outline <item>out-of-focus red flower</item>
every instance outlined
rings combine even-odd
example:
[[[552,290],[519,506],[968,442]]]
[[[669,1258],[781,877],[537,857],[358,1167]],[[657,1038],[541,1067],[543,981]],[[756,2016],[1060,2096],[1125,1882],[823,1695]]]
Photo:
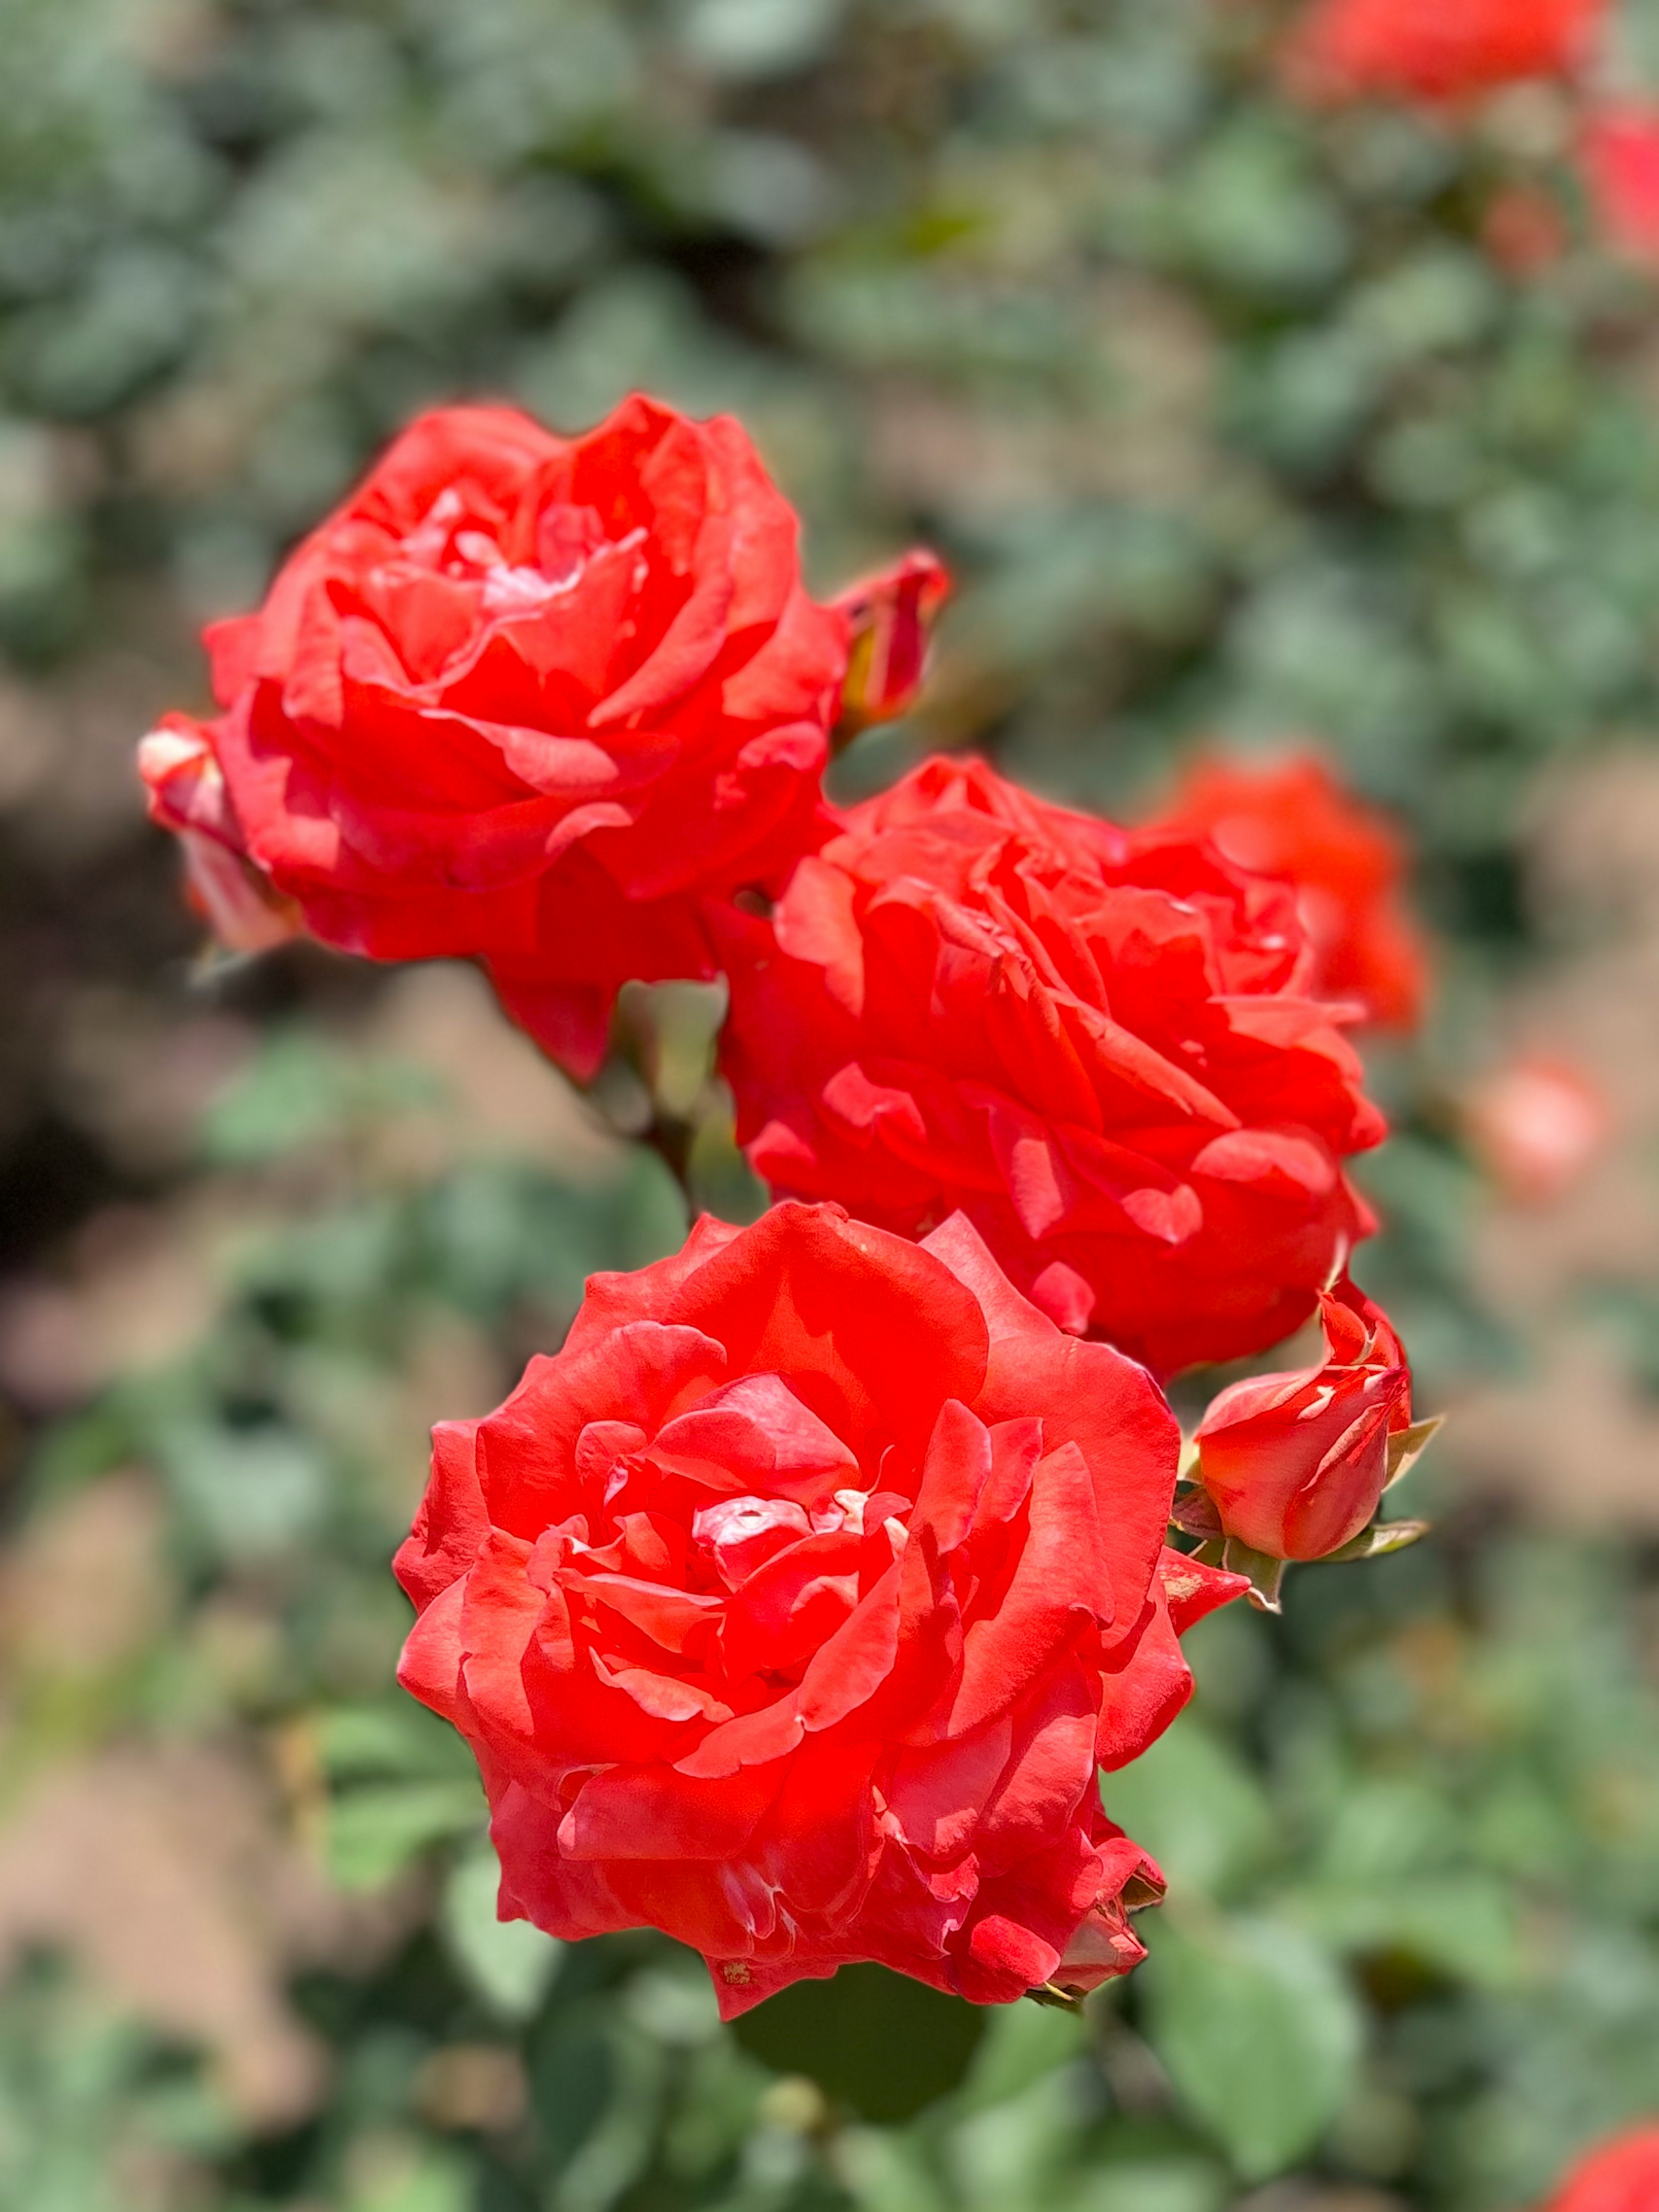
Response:
[[[1197,1477],[1216,1508],[1224,1534],[1270,1558],[1305,1561],[1327,1557],[1361,1534],[1372,1522],[1389,1478],[1389,1438],[1411,1427],[1411,1379],[1403,1349],[1382,1312],[1346,1279],[1320,1301],[1327,1355],[1317,1368],[1251,1378],[1224,1390],[1212,1404],[1197,1431]]]
[[[1150,1377],[1109,1347],[1076,1343],[1016,1293],[960,1217],[920,1247],[823,1207],[781,1206],[743,1231],[703,1219],[678,1255],[635,1273],[596,1276],[562,1352],[537,1361],[497,1413],[436,1430],[431,1486],[396,1566],[420,1613],[400,1669],[406,1686],[465,1734],[480,1760],[502,1868],[501,1910],[567,1939],[650,1924],[702,1952],[728,2017],[798,1979],[872,1959],[980,2002],[1006,2002],[1047,1984],[1083,1992],[1139,1960],[1127,1910],[1160,1893],[1158,1871],[1103,1814],[1095,1773],[1135,1757],[1175,1715],[1190,1686],[1176,1636],[1245,1584],[1164,1549],[1179,1446],[1176,1422]]]
[[[1593,215],[1605,240],[1615,251],[1644,264],[1659,265],[1659,108],[1626,104],[1598,107],[1586,119],[1580,138],[1579,163]]]
[[[1265,1348],[1304,1320],[1353,1242],[1375,1226],[1340,1164],[1385,1133],[1340,1020],[1310,988],[1313,960],[1289,885],[1235,868],[1208,839],[1176,830],[1130,831],[1036,801],[979,763],[934,759],[845,817],[840,836],[799,866],[769,918],[732,910],[714,918],[732,991],[723,1054],[750,1158],[779,1194],[842,1201],[861,1218],[916,1236],[960,1208],[974,1223],[1018,1285],[1068,1330],[1098,1334],[1163,1372]]]
[[[1386,817],[1352,797],[1318,757],[1306,756],[1259,768],[1215,758],[1200,760],[1189,769],[1158,822],[1171,828],[1205,832],[1235,865],[1283,878],[1296,888],[1300,916],[1316,955],[1310,988],[1322,996],[1361,1003],[1370,1020],[1394,1030],[1410,1030],[1420,1020],[1428,981],[1427,945],[1401,901],[1408,862],[1401,836]]]
[[[508,1009],[565,1066],[585,1077],[602,1056],[615,992],[624,980],[711,975],[701,898],[776,883],[829,827],[819,782],[847,671],[849,615],[811,600],[799,580],[796,518],[736,422],[696,422],[638,397],[586,436],[567,441],[504,406],[441,408],[413,423],[339,509],[290,556],[258,613],[211,625],[206,635],[221,714],[209,722],[172,714],[140,749],[153,816],[184,838],[196,895],[232,943],[252,947],[300,924],[331,945],[381,959],[473,956],[485,963]]]
[[[1522,1203],[1547,1203],[1560,1196],[1578,1180],[1607,1141],[1612,1121],[1604,1095],[1583,1073],[1565,1062],[1544,1057],[1527,1057],[1495,1072],[1474,1087],[1464,1106],[1464,1127],[1477,1158],[1507,1194]]]
[[[1518,81],[1571,76],[1582,63],[1606,9],[1606,0],[1316,0],[1291,32],[1285,58],[1291,83],[1310,96],[1328,98],[1376,94],[1437,104],[1463,101]]]
[[[1659,2212],[1659,2120],[1617,2136],[1588,2154],[1571,2172],[1544,2212]]]
[[[1543,190],[1520,184],[1510,184],[1496,192],[1484,211],[1481,222],[1481,240],[1492,263],[1512,278],[1531,279],[1559,262],[1569,244],[1569,230],[1559,205]]]
[[[848,737],[871,724],[895,719],[908,711],[922,684],[929,633],[951,590],[951,577],[936,556],[924,549],[914,549],[887,572],[853,586],[837,596],[835,605],[848,617],[851,636],[840,732]]]

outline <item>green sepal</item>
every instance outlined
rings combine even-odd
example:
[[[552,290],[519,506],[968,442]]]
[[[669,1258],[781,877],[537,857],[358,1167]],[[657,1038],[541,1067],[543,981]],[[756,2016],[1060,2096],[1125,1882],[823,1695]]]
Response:
[[[1249,1601],[1255,1609],[1277,1614],[1282,1611],[1281,1588],[1286,1562],[1244,1545],[1235,1538],[1225,1541],[1221,1563],[1226,1571],[1245,1577],[1249,1581]]]
[[[1445,1416],[1437,1415],[1391,1435],[1389,1441],[1385,1491],[1401,1480],[1410,1472],[1434,1437],[1444,1425]]]
[[[1170,1524],[1183,1534],[1208,1542],[1221,1539],[1224,1532],[1215,1503],[1200,1486],[1182,1486],[1176,1492],[1170,1515]]]
[[[1345,1562],[1382,1557],[1407,1548],[1430,1532],[1433,1524],[1423,1519],[1389,1523],[1375,1523],[1342,1547],[1327,1556],[1328,1562]]]
[[[1084,2014],[1084,1999],[1081,1992],[1068,1991],[1053,1982],[1027,1990],[1025,1995],[1030,2001],[1046,2008],[1060,2009],[1080,2018]]]

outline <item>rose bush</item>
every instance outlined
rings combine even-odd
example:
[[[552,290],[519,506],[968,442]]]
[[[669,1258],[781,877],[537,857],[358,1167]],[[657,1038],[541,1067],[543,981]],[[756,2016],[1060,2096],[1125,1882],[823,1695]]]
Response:
[[[1547,2212],[1652,2212],[1659,2203],[1659,2122],[1632,2130],[1599,2147],[1575,2167],[1547,2208]]]
[[[872,1959],[978,2002],[1002,2002],[1047,1984],[1087,1990],[1142,1955],[1125,1914],[1159,1892],[1158,1870],[1102,1814],[1095,1769],[1129,1759],[1168,1723],[1189,1687],[1176,1632],[1243,1586],[1164,1549],[1179,1443],[1175,1421],[1147,1375],[1109,1348],[1070,1340],[1009,1286],[965,1220],[947,1222],[924,1248],[850,1221],[839,1208],[783,1206],[744,1231],[702,1219],[679,1255],[634,1274],[595,1277],[562,1352],[538,1360],[496,1413],[437,1431],[431,1485],[397,1571],[420,1611],[401,1669],[406,1686],[465,1734],[479,1758],[502,1867],[501,1909],[565,1938],[653,1924],[702,1953],[728,2016],[796,1979]]]
[[[1306,755],[1259,767],[1212,757],[1194,762],[1158,817],[1160,826],[1206,833],[1237,866],[1285,878],[1296,888],[1299,915],[1316,956],[1310,988],[1319,996],[1357,1001],[1376,1024],[1406,1032],[1420,1020],[1429,972],[1426,947],[1400,896],[1407,866],[1404,842],[1383,816],[1352,798],[1317,757]]]
[[[1584,60],[1607,0],[1316,0],[1293,32],[1287,57],[1294,80],[1312,92],[1330,96],[1377,94],[1435,102],[1468,100],[1516,81],[1569,75]]]
[[[733,996],[722,1053],[750,1163],[780,1194],[842,1202],[863,1219],[915,1237],[960,1208],[1019,1288],[1065,1328],[1103,1336],[1163,1373],[1267,1347],[1304,1320],[1352,1243],[1375,1225],[1340,1164],[1385,1133],[1334,1011],[1309,994],[1312,958],[1289,886],[1233,867],[1205,840],[1181,832],[1130,832],[1033,800],[980,763],[933,761],[846,817],[838,837],[800,866],[770,915],[729,909],[714,918]]]
[[[290,556],[259,612],[214,624],[205,634],[220,714],[210,721],[170,714],[140,750],[154,817],[184,837],[198,899],[232,944],[255,948],[300,927],[333,945],[379,958],[471,956],[484,961],[509,1011],[569,1070],[586,1077],[601,1059],[614,993],[627,978],[708,977],[712,972],[698,896],[770,882],[825,833],[819,781],[848,659],[848,614],[813,602],[799,580],[796,518],[734,421],[696,422],[637,397],[587,435],[566,441],[505,406],[442,408],[416,421],[338,509]]]

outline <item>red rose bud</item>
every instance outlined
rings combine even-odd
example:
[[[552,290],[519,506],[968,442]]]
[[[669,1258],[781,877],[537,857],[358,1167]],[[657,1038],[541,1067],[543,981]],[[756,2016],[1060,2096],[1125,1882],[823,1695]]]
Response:
[[[1404,1032],[1418,1026],[1427,988],[1428,957],[1424,938],[1401,901],[1408,860],[1401,835],[1385,816],[1354,798],[1316,756],[1307,755],[1258,767],[1213,758],[1194,763],[1158,819],[1166,828],[1207,833],[1235,865],[1282,878],[1297,890],[1299,915],[1315,952],[1311,988],[1322,997],[1357,1001],[1372,1023]]]
[[[258,612],[211,625],[205,635],[220,714],[206,722],[171,714],[140,750],[153,817],[184,837],[198,898],[233,943],[251,946],[281,923],[375,959],[472,957],[485,963],[509,1011],[573,1073],[590,1076],[603,1055],[615,993],[625,980],[713,979],[701,900],[750,887],[769,892],[830,827],[818,786],[848,663],[848,617],[808,597],[799,574],[796,518],[736,422],[698,422],[637,397],[587,435],[567,441],[506,406],[441,408],[410,425],[339,508],[290,555]]]
[[[1434,104],[1465,102],[1516,82],[1569,76],[1583,63],[1607,8],[1607,0],[1316,0],[1292,32],[1285,58],[1292,88],[1316,99],[1379,95]]]
[[[1569,2175],[1545,2212],[1653,2212],[1659,2204],[1659,2123],[1639,2126],[1607,2142],[1585,2157]]]
[[[1308,1560],[1328,1557],[1362,1534],[1371,1523],[1390,1476],[1390,1440],[1411,1431],[1411,1379],[1402,1347],[1382,1312],[1346,1279],[1320,1300],[1328,1353],[1321,1365],[1300,1372],[1268,1375],[1234,1385],[1216,1397],[1197,1432],[1197,1474],[1228,1538],[1271,1559]]]
[[[465,1734],[478,1756],[502,1869],[501,1911],[565,1939],[653,1925],[703,1954],[727,2017],[795,1981],[872,1960],[981,2003],[1090,1990],[1143,1955],[1127,1913],[1162,1891],[1157,1868],[1103,1814],[1096,1772],[1136,1757],[1178,1711],[1191,1686],[1177,1636],[1245,1584],[1164,1548],[1180,1441],[1173,1416],[1146,1372],[1106,1346],[1078,1344],[1016,1293],[960,1217],[918,1246],[823,1207],[781,1206],[741,1231],[702,1219],[680,1254],[635,1273],[595,1276],[562,1352],[537,1361],[497,1413],[436,1430],[431,1485],[396,1570],[420,1612],[400,1668],[405,1686]]]
[[[903,715],[921,686],[931,629],[951,591],[951,578],[933,553],[921,548],[909,552],[890,570],[848,588],[833,604],[848,619],[851,640],[837,741],[845,742],[866,726]]]
[[[1163,1374],[1267,1348],[1308,1317],[1336,1265],[1375,1223],[1342,1172],[1342,1159],[1379,1141],[1386,1128],[1342,1030],[1354,1009],[1325,1004],[1310,986],[1314,960],[1290,885],[1234,868],[1206,838],[1174,830],[1131,831],[1038,801],[978,763],[931,759],[885,794],[853,809],[820,854],[803,860],[769,916],[728,908],[711,915],[732,994],[721,1050],[750,1161],[779,1195],[844,1203],[857,1217],[911,1237],[961,1209],[1017,1285],[1066,1330],[1102,1336]]]
[[[162,807],[183,850],[188,901],[222,945],[233,953],[250,955],[272,949],[304,932],[304,917],[296,903],[279,892],[241,851],[240,831],[212,747],[202,730],[178,718],[143,737],[137,750],[140,775],[151,793],[151,811],[160,818]]]

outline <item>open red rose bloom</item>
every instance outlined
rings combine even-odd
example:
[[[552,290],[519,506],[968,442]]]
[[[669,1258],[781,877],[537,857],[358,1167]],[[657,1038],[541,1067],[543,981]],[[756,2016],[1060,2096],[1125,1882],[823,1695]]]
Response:
[[[748,1230],[702,1221],[680,1255],[633,1274],[595,1277],[562,1352],[538,1360],[496,1413],[438,1430],[430,1490],[397,1570],[421,1612],[401,1668],[405,1685],[467,1735],[481,1763],[503,1870],[502,1908],[566,1939],[648,1923],[701,1951],[729,2016],[794,1980],[871,1959],[985,2003],[1048,1984],[1086,1991],[1142,1956],[1126,1911],[1160,1893],[1158,1870],[1103,1814],[1095,1771],[1134,1757],[1171,1719],[1190,1686],[1176,1632],[1243,1585],[1164,1549],[1179,1445],[1176,1423],[1146,1374],[1109,1348],[1072,1340],[1011,1289],[967,1223],[953,1219],[921,1248],[825,1208],[783,1206]]]
[[[848,616],[810,599],[799,580],[796,518],[734,421],[694,422],[636,398],[586,436],[566,441],[507,407],[445,408],[416,421],[341,507],[295,551],[258,613],[215,624],[207,634],[220,714],[210,722],[169,715],[140,751],[154,816],[185,837],[198,896],[226,940],[253,950],[301,926],[333,945],[386,960],[461,955],[483,959],[510,1011],[573,1073],[592,1074],[602,1056],[612,999],[624,980],[712,975],[698,898],[771,882],[823,835],[819,781],[848,657]]]
[[[935,760],[844,818],[840,836],[799,865],[770,919],[731,910],[714,919],[733,993],[724,1057],[750,1162],[780,1194],[842,1201],[862,1219],[916,1236],[960,1208],[1018,1287],[1066,1329],[1103,1336],[1162,1373],[1264,1349],[1298,1325],[1371,1218],[1342,1173],[1342,1158],[1379,1142],[1386,1125],[1361,1092],[1362,1067],[1338,1025],[1354,1016],[1310,994],[1315,959],[1291,884],[1237,869],[1204,837],[1186,831],[1127,831],[1033,800],[981,763]]]
[[[1370,1022],[1403,1032],[1413,1029],[1421,1017],[1427,981],[1427,950],[1401,897],[1407,865],[1404,842],[1384,816],[1352,798],[1316,756],[1306,755],[1258,767],[1212,757],[1194,763],[1158,818],[1160,827],[1206,834],[1236,866],[1284,878],[1296,888],[1299,915],[1315,954],[1310,988],[1320,997],[1359,1003]]]
[[[1294,80],[1314,93],[1336,95],[1374,93],[1437,103],[1470,99],[1516,81],[1569,76],[1585,58],[1592,33],[1605,12],[1605,0],[1316,0],[1293,32],[1287,56]]]

